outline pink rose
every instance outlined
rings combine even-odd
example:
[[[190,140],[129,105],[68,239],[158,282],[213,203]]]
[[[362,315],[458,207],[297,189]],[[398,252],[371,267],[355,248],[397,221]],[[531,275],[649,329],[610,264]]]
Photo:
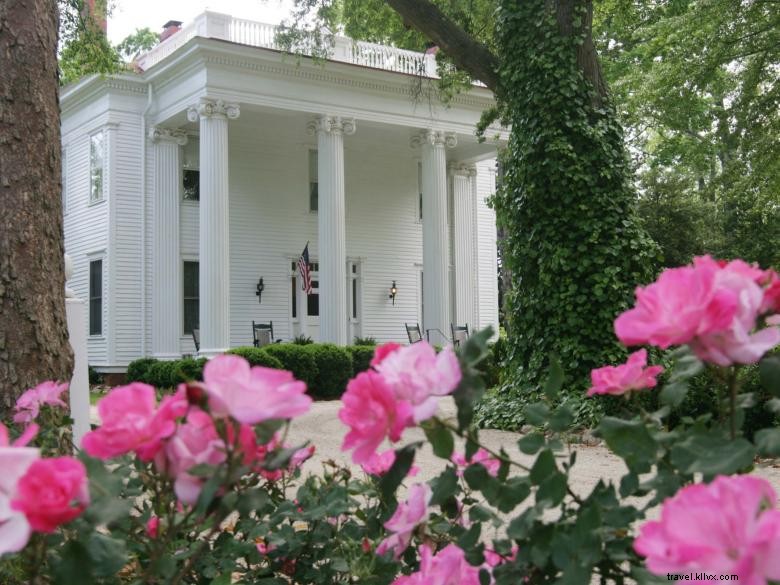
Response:
[[[599,394],[622,395],[629,391],[655,387],[657,383],[656,377],[664,370],[662,366],[653,366],[647,367],[647,353],[645,349],[640,349],[630,355],[626,363],[618,366],[607,366],[592,370],[591,375],[592,386],[587,393],[588,397]]]
[[[375,453],[365,462],[361,466],[365,473],[372,475],[382,475],[388,471],[392,466],[396,458],[395,452],[393,449],[389,449],[381,453]]]
[[[497,477],[501,464],[500,460],[496,459],[487,451],[481,447],[474,453],[470,461],[467,461],[464,453],[457,452],[453,452],[451,459],[453,463],[460,467],[466,467],[471,464],[479,464],[483,465],[492,477]],[[462,475],[462,471],[458,469],[458,475]]]
[[[160,449],[161,441],[171,435],[175,430],[175,418],[184,414],[187,407],[181,391],[172,397],[167,397],[162,401],[160,411],[156,411],[156,399],[154,387],[138,382],[115,388],[104,397],[98,401],[97,406],[102,423],[99,428],[86,434],[82,441],[82,447],[90,456],[102,459],[107,459],[135,451],[145,461],[151,460]]]
[[[159,517],[155,516],[151,516],[145,525],[145,532],[148,537],[152,539],[156,539],[159,534],[159,529],[160,521]]]
[[[387,343],[376,347],[374,354],[369,366],[375,367],[379,365],[388,356],[402,347],[400,344],[393,342],[389,342]]]
[[[380,374],[371,371],[361,373],[349,382],[346,391],[342,397],[343,406],[339,412],[339,419],[351,429],[342,443],[342,450],[355,449],[352,458],[355,463],[360,464],[368,462],[375,453],[377,448],[387,436],[393,442],[398,441],[404,428],[412,424],[412,412],[410,404],[406,401],[397,399]]]
[[[426,484],[415,484],[409,490],[409,495],[405,503],[399,503],[393,515],[384,525],[392,534],[383,540],[376,549],[376,554],[381,555],[388,551],[393,551],[394,559],[398,560],[411,542],[412,535],[417,526],[426,522],[429,517],[428,505],[432,496],[431,488]]]
[[[17,400],[15,406],[16,413],[13,418],[14,422],[22,424],[28,424],[35,420],[39,414],[40,409],[43,405],[47,405],[67,408],[66,403],[61,400],[60,395],[69,388],[67,383],[59,384],[53,381],[46,381],[24,392]]]
[[[484,552],[485,560],[485,564],[491,569],[506,562],[512,561],[515,559],[519,549],[517,545],[513,545],[509,555],[505,556],[500,554],[495,551],[486,548]]]
[[[386,383],[391,388],[397,399],[409,402],[413,406],[414,422],[420,422],[429,418],[436,412],[438,397],[450,394],[457,386],[462,376],[457,358],[451,347],[447,347],[437,355],[433,347],[426,342],[419,342],[411,345],[402,347],[386,356],[376,367]]]
[[[58,458],[37,459],[30,465],[25,474],[18,482],[16,495],[12,503],[13,509],[24,513],[32,529],[39,532],[51,533],[60,525],[68,523],[80,515],[86,509],[90,500],[85,466],[79,461],[71,457],[56,457]]]
[[[780,276],[773,270],[767,270],[764,276],[764,281],[768,284],[764,290],[762,302],[761,306],[762,312],[771,313],[780,312]]]
[[[421,555],[420,570],[412,575],[397,577],[391,585],[480,585],[479,568],[472,566],[466,561],[464,552],[454,544],[450,544],[435,555],[427,545],[422,545],[419,550]]]
[[[208,362],[204,369],[204,385],[209,396],[210,406],[214,414],[223,416],[228,415],[241,423],[254,424],[272,419],[290,419],[305,413],[309,410],[312,400],[307,396],[305,383],[295,380],[290,372],[270,368],[256,367],[251,368],[246,360],[238,356],[230,355],[218,355]]]
[[[672,345],[689,344],[700,359],[724,366],[740,363],[754,363],[767,351],[780,342],[780,330],[770,327],[754,332],[760,315],[766,311],[765,292],[758,283],[766,281],[766,274],[740,260],[729,262],[717,262],[708,256],[696,257],[692,266],[665,270],[654,284],[636,290],[636,307],[619,315],[614,324],[616,335],[626,345],[652,344],[665,349]]]
[[[0,425],[0,447],[7,447],[11,446],[16,447],[24,447],[34,439],[38,432],[40,427],[36,423],[31,423],[26,427],[21,435],[12,443],[10,441],[8,430],[1,422]]]
[[[28,541],[31,533],[31,526],[23,512],[14,509],[11,502],[16,498],[19,480],[24,476],[30,467],[39,457],[39,449],[24,447],[11,447],[7,445],[7,431],[5,435],[6,444],[0,446],[0,501],[0,558],[3,554],[17,552],[24,548]],[[0,428],[5,429],[1,424]]]
[[[204,464],[215,466],[225,461],[226,457],[226,451],[225,444],[219,437],[211,417],[203,411],[193,408],[188,414],[186,422],[178,427],[175,434],[165,443],[164,452],[164,468],[168,475],[174,479],[174,490],[178,499],[185,504],[195,504],[206,479],[189,475],[188,471],[197,465]]]
[[[634,542],[634,548],[638,554],[647,557],[647,567],[653,574],[684,573],[703,571],[713,575],[734,574],[742,584],[763,585],[768,581],[780,580],[780,512],[776,507],[776,493],[766,480],[750,476],[719,476],[710,485],[698,484],[685,487],[663,504],[660,520],[646,522],[641,526],[639,535]]]

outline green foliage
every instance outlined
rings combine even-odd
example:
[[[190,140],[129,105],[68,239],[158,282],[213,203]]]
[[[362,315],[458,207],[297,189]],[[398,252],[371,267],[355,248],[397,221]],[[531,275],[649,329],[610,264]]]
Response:
[[[313,386],[310,386],[310,394],[318,398],[329,399],[337,399],[342,395],[346,388],[347,383],[353,375],[353,364],[352,355],[344,348],[331,344],[313,344],[306,346],[306,349],[316,362],[317,372],[316,380]]]
[[[126,380],[128,383],[133,382],[146,382],[146,376],[149,370],[154,364],[158,363],[158,360],[154,358],[140,358],[129,363],[126,372]]]
[[[352,358],[353,375],[356,375],[361,372],[368,370],[376,348],[372,345],[358,345],[356,344],[345,348],[350,354]]]
[[[298,345],[308,345],[314,343],[311,337],[309,336],[302,335],[298,335],[292,339],[292,343]]]
[[[567,392],[579,395],[587,386],[590,369],[623,360],[626,352],[615,342],[611,321],[628,306],[635,285],[651,280],[659,250],[639,224],[621,128],[611,106],[584,77],[576,60],[578,46],[585,40],[582,30],[568,37],[559,34],[554,11],[542,0],[520,3],[503,1],[498,23],[503,54],[516,57],[503,59],[500,70],[506,103],[504,114],[512,129],[509,145],[502,158],[504,176],[494,200],[498,224],[505,229],[502,258],[515,279],[506,300],[508,340],[506,370],[509,391],[492,395],[500,398],[538,392],[550,353],[556,353],[567,367]]]
[[[91,14],[84,0],[58,0],[60,19],[59,37],[60,45],[59,59],[60,71],[60,82],[63,86],[90,74],[111,74],[121,70],[122,64],[119,54],[111,45],[100,26],[99,21],[105,18],[108,12],[107,0],[95,0],[95,14]]]
[[[194,359],[186,358],[178,360],[162,361],[151,358],[142,358],[129,363],[126,373],[126,382],[143,382],[164,389],[176,388],[181,383],[194,380],[202,382],[202,372],[207,358]]]
[[[263,350],[273,357],[280,361],[284,369],[292,372],[295,378],[306,383],[308,388],[312,388],[316,387],[317,378],[319,374],[317,363],[314,357],[307,349],[308,346],[304,346],[292,344],[273,344],[264,347]]]
[[[141,54],[146,52],[158,44],[160,35],[147,27],[141,29],[137,29],[134,33],[128,36],[114,48],[125,61],[132,61]]]
[[[88,377],[90,385],[97,385],[103,383],[103,375],[96,370],[92,366],[88,366]]]
[[[270,354],[263,348],[258,348],[251,346],[241,346],[230,350],[226,353],[240,356],[247,360],[251,366],[259,366],[278,369],[284,369],[283,363],[277,358]]]
[[[360,345],[369,346],[376,346],[378,343],[375,337],[370,336],[366,337],[358,337],[360,336],[354,338],[353,344],[356,346],[362,346]]]

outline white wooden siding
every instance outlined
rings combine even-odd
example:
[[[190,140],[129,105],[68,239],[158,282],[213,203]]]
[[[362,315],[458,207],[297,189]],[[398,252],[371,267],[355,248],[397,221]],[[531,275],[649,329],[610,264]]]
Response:
[[[477,230],[477,269],[479,288],[478,302],[479,324],[480,329],[492,324],[497,334],[499,325],[498,312],[497,256],[496,249],[496,222],[494,210],[487,205],[486,199],[495,193],[495,160],[490,160],[477,163],[478,174],[476,178],[477,186],[476,218]]]

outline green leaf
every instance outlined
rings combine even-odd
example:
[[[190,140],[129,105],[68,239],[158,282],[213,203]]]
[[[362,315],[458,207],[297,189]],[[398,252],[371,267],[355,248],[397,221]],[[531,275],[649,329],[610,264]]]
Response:
[[[648,472],[655,461],[659,446],[643,423],[637,420],[628,421],[612,417],[604,417],[598,428],[598,433],[605,441],[611,450],[625,461],[630,470],[640,473]]]
[[[87,545],[87,550],[92,560],[94,573],[97,577],[109,577],[114,575],[127,563],[127,553],[125,543],[121,541],[99,533],[93,533],[89,538]]]
[[[223,573],[223,574],[213,579],[210,583],[210,585],[231,585],[232,581],[232,575],[229,573]]]
[[[484,466],[480,464],[470,464],[464,471],[464,478],[470,488],[474,490],[482,491],[492,480]]]
[[[543,434],[538,432],[534,432],[526,435],[517,441],[518,447],[522,453],[529,455],[533,455],[539,451],[545,444],[545,438]]]
[[[435,455],[443,459],[448,460],[451,458],[454,447],[454,439],[451,431],[442,424],[435,420],[424,422],[423,427],[425,434],[432,446]]]
[[[780,414],[780,398],[773,398],[768,400],[766,404],[768,409],[772,412],[776,414]]]
[[[196,503],[196,511],[200,514],[204,514],[208,510],[222,483],[223,478],[221,474],[216,474],[208,479],[201,490]]]
[[[780,455],[780,428],[758,430],[755,435],[755,442],[759,452],[763,455],[775,457]]]
[[[541,426],[545,424],[549,418],[550,412],[549,408],[545,403],[537,402],[538,403],[533,403],[527,406],[525,410],[525,416],[528,423],[534,426]]]
[[[390,501],[398,487],[406,477],[413,463],[416,450],[421,444],[420,442],[415,442],[395,451],[396,458],[392,466],[379,481],[378,486],[381,493],[385,501]]]
[[[699,433],[690,436],[675,445],[671,452],[671,461],[679,469],[685,473],[701,473],[705,476],[705,480],[718,475],[730,475],[747,468],[752,464],[755,453],[755,448],[751,443],[742,438],[731,440],[712,433]]]
[[[556,471],[542,482],[539,487],[536,494],[536,499],[537,503],[547,503],[550,507],[554,507],[562,502],[567,492],[567,478],[563,473]]]
[[[549,400],[553,400],[558,394],[564,382],[564,372],[559,359],[557,355],[553,354],[550,357],[549,373],[544,388],[544,394]]]
[[[297,446],[279,449],[274,452],[271,457],[266,459],[263,463],[263,468],[270,471],[281,469],[287,467],[293,455],[308,445],[308,441],[307,441]]]
[[[59,561],[55,563],[53,572],[55,585],[72,585],[76,583],[80,585],[91,585],[95,583],[92,571],[90,554],[81,542],[70,540],[62,547]]]
[[[780,355],[772,355],[762,359],[759,365],[759,370],[760,380],[763,387],[776,397],[780,397]]]
[[[678,407],[684,400],[688,391],[688,384],[684,381],[667,383],[661,391],[659,395],[661,402],[672,407]]]
[[[556,472],[557,468],[553,453],[548,449],[544,449],[538,456],[531,469],[529,476],[534,485],[539,485],[545,480]]]
[[[549,420],[549,425],[551,430],[557,432],[562,432],[570,427],[574,420],[574,414],[571,408],[567,404],[563,404],[555,410]]]
[[[458,490],[458,478],[454,468],[449,466],[438,476],[431,481],[432,492],[431,505],[439,505],[455,495]]]

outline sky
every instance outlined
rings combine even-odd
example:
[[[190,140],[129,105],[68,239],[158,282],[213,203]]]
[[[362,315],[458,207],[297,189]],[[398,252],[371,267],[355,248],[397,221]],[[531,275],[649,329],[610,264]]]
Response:
[[[108,37],[113,44],[117,44],[137,29],[147,27],[156,32],[161,32],[163,24],[170,20],[178,20],[186,24],[206,9],[271,24],[277,24],[290,13],[291,0],[116,0],[116,5],[108,21]]]

